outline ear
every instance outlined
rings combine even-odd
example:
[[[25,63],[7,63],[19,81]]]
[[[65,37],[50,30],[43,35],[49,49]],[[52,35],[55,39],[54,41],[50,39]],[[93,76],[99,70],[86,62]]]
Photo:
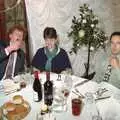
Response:
[[[59,45],[59,41],[58,37],[55,41],[55,44],[58,45]]]

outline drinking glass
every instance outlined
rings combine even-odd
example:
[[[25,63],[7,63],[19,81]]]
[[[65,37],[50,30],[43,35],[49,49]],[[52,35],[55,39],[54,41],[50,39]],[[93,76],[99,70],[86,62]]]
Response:
[[[55,87],[54,90],[54,97],[52,107],[52,111],[57,112],[63,112],[65,110],[64,107],[65,103],[63,93],[62,94],[63,87],[61,86],[62,87],[57,88],[59,87]]]
[[[44,120],[43,117],[44,116],[40,114],[42,113],[38,112],[36,115],[36,120]]]
[[[72,80],[71,75],[67,74],[66,73],[65,78],[63,84],[63,86],[61,90],[63,97],[64,100],[63,105],[64,106],[66,111],[67,111],[67,106],[68,106],[67,104],[67,100],[69,95],[71,91],[72,85]]]
[[[61,91],[63,96],[63,104],[62,102],[63,107],[65,110],[66,112],[67,110],[67,99],[69,95],[69,91],[70,92],[68,88],[67,87],[63,87]]]
[[[71,90],[72,86],[72,76],[70,74],[66,74],[65,77],[64,82],[63,80],[64,87],[65,87],[70,90]]]
[[[82,100],[78,98],[74,98],[73,100],[72,98],[72,113],[75,117],[76,116],[80,115],[82,107]]]
[[[92,120],[102,120],[102,117],[100,116],[92,116]]]
[[[102,120],[101,116],[97,107],[95,101],[93,94],[89,92],[88,92],[86,93],[85,94],[85,102],[83,103],[85,103],[83,107],[81,115],[82,119],[87,120],[88,120],[89,117],[89,120]]]
[[[66,73],[64,79],[61,80],[59,84],[59,86],[55,87],[54,88],[54,98],[52,107],[54,107],[52,109],[54,110],[52,111],[59,112],[67,111],[67,101],[71,88],[72,84],[72,80],[70,75],[69,77]]]

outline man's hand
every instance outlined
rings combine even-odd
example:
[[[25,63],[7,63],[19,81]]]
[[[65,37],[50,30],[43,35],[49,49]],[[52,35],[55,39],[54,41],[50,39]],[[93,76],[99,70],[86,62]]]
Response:
[[[14,41],[16,42],[12,42],[8,47],[4,48],[10,53],[13,51],[17,51],[21,46],[21,45],[20,41]]]
[[[120,68],[120,60],[115,56],[111,56],[110,59],[110,63],[113,68]]]

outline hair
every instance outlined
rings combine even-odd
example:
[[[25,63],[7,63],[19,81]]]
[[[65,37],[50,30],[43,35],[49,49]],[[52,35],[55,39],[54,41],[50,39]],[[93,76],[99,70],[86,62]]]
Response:
[[[116,31],[118,32],[113,32],[110,37],[110,42],[112,38],[114,36],[120,36],[120,32]]]
[[[57,33],[55,29],[56,28],[50,27],[46,27],[44,30],[44,31],[43,35],[44,39],[50,38],[50,39],[54,38],[57,39]]]
[[[15,25],[9,29],[8,34],[9,36],[11,34],[16,30],[23,32],[25,38],[26,31],[27,32],[26,28],[19,24],[18,24],[16,25]]]

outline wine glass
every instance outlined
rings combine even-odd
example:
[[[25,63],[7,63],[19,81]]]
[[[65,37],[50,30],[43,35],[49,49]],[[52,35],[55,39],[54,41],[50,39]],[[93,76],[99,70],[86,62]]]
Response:
[[[63,107],[66,107],[64,108],[66,112],[67,110],[67,99],[69,95],[69,91],[70,92],[68,88],[63,88],[61,91],[63,95]]]
[[[61,85],[58,86],[60,87],[54,87],[54,97],[52,107],[52,111],[57,112],[61,112],[66,111],[66,105],[65,107],[66,103],[66,98],[67,98],[69,94],[69,90],[67,90],[67,89],[64,85],[62,81]]]
[[[66,74],[63,84],[63,86],[61,90],[61,91],[63,95],[64,100],[64,104],[66,107],[65,106],[67,112],[67,100],[71,90],[72,86],[72,79],[70,75],[68,74]]]
[[[43,117],[39,111],[36,115],[36,120],[43,120]]]
[[[100,116],[92,116],[92,120],[102,120],[102,117]]]

